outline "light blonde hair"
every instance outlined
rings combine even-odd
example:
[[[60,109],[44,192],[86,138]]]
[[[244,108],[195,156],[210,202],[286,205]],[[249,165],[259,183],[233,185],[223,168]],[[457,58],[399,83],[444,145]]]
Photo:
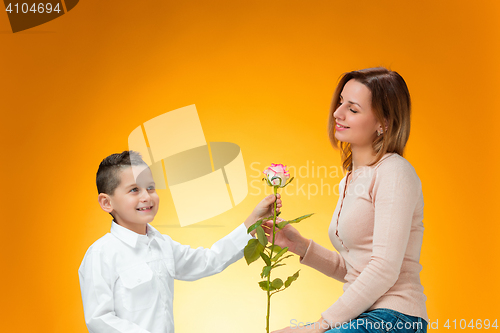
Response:
[[[339,82],[334,93],[331,104],[328,125],[328,131],[330,140],[333,147],[341,151],[342,165],[344,171],[352,171],[352,154],[350,143],[337,140],[335,136],[336,126],[336,122],[333,114],[340,105],[340,95],[345,85],[349,80],[353,79],[363,84],[371,91],[372,99],[371,107],[377,120],[385,127],[385,120],[387,120],[387,130],[384,130],[382,135],[376,137],[372,144],[373,149],[376,153],[375,161],[368,166],[371,166],[377,163],[384,154],[389,153],[396,153],[402,156],[410,133],[411,103],[410,95],[405,81],[397,72],[389,70],[383,67],[375,67],[344,73]]]

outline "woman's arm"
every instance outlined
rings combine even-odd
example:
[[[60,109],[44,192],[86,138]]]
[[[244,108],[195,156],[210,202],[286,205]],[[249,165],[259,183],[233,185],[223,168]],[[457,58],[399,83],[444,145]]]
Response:
[[[347,273],[347,271],[344,258],[337,252],[329,250],[316,243],[311,239],[309,242],[307,250],[304,257],[302,257],[300,262],[317,270],[328,276],[333,278],[343,283],[347,282],[344,277]]]
[[[309,266],[317,270],[330,277],[334,278],[339,281],[345,283],[344,277],[347,273],[346,269],[345,262],[341,255],[335,251],[331,251],[319,245],[313,241],[302,236],[296,228],[288,224],[283,229],[278,231],[276,234],[275,244],[281,247],[288,247],[290,251],[300,256],[301,258],[301,263]],[[272,241],[272,221],[262,224],[268,235],[268,240]],[[282,219],[278,219],[277,222],[283,221]]]
[[[377,171],[373,189],[373,198],[375,213],[372,255],[368,264],[356,279],[336,302],[321,315],[326,319],[334,324],[345,322],[355,318],[370,307],[395,284],[398,279],[403,260],[408,244],[413,217],[417,203],[422,195],[421,183],[412,166],[407,163],[388,163],[380,165]]]

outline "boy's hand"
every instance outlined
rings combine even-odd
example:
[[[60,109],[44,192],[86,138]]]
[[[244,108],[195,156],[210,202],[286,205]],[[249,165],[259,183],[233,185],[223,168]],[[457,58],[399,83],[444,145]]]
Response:
[[[274,202],[276,197],[273,193],[263,199],[255,208],[252,213],[252,214],[256,221],[260,219],[274,215]],[[277,200],[276,198],[277,207],[276,211],[279,212],[282,205],[280,197],[281,197],[279,193],[277,193]]]
[[[279,212],[282,205],[280,197],[281,197],[279,193],[277,193],[277,197],[273,194],[269,195],[259,202],[253,211],[247,219],[246,218],[245,225],[247,229],[253,224],[260,219],[274,215],[274,203],[276,199],[277,208],[276,211]],[[252,236],[256,233],[253,230],[251,234]]]

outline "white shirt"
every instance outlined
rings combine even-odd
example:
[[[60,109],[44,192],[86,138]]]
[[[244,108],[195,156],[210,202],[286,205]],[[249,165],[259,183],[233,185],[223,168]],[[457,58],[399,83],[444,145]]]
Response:
[[[173,306],[174,279],[191,281],[218,273],[244,256],[242,251],[252,236],[246,233],[246,228],[243,223],[226,236],[218,241],[209,249],[200,247],[195,249],[172,240],[169,236],[160,234],[153,226],[147,224],[147,235],[141,235],[112,222],[111,232],[98,239],[87,251],[79,268],[79,276],[86,324],[90,333],[112,333],[116,332],[139,333],[174,333]]]

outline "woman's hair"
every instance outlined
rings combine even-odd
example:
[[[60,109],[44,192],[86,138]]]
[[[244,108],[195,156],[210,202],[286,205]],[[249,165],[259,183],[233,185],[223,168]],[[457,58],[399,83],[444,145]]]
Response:
[[[330,109],[328,128],[329,136],[332,146],[341,151],[342,163],[343,170],[352,171],[352,153],[350,143],[337,140],[335,136],[336,126],[336,122],[333,114],[340,105],[340,95],[345,85],[349,80],[353,79],[363,84],[371,91],[372,99],[372,109],[376,118],[383,126],[384,132],[373,141],[372,146],[376,154],[375,161],[370,166],[378,162],[383,155],[387,153],[396,153],[402,156],[410,133],[411,100],[407,86],[404,80],[397,72],[389,70],[383,67],[370,68],[344,73],[339,82],[334,93]],[[385,130],[385,120],[387,120],[387,130]]]

